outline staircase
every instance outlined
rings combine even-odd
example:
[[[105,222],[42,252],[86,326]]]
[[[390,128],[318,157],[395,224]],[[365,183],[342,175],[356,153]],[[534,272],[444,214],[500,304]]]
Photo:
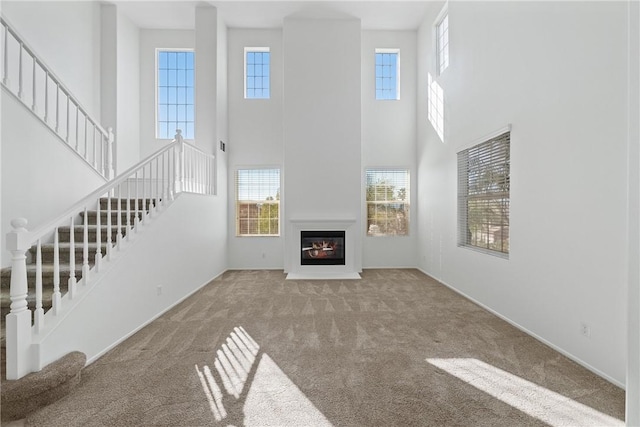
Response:
[[[116,243],[119,232],[122,239],[133,229],[136,222],[136,202],[138,206],[137,217],[139,223],[149,212],[151,207],[156,205],[156,199],[116,199],[100,198],[100,210],[90,210],[79,213],[80,225],[58,227],[58,246],[54,242],[40,244],[41,266],[36,265],[38,247],[34,245],[28,250],[26,270],[29,290],[27,300],[29,309],[36,312],[36,300],[35,296],[38,269],[41,269],[42,293],[42,307],[45,312],[52,308],[56,283],[62,296],[68,292],[68,279],[73,273],[78,280],[83,276],[85,222],[88,242],[86,246],[88,250],[87,259],[90,270],[95,266],[95,256],[98,246],[95,242],[100,241],[100,253],[106,255],[109,237]],[[32,373],[17,381],[7,381],[5,366],[6,352],[4,323],[1,334],[2,388],[2,422],[23,418],[30,413],[63,397],[71,391],[80,381],[80,373],[86,362],[86,357],[83,353],[73,352],[48,366],[40,372]],[[0,312],[3,319],[9,313],[11,302],[9,297],[11,273],[11,268],[1,270],[1,289]],[[59,261],[57,269],[54,262],[57,248]],[[118,204],[120,204],[120,221],[118,221]],[[71,262],[72,244],[74,261]],[[129,214],[127,214],[127,200],[129,204]],[[108,217],[110,209],[111,221]]]

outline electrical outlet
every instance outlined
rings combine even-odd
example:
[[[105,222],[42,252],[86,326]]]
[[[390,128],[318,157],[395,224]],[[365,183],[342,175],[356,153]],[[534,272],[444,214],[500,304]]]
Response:
[[[591,336],[591,327],[585,322],[581,322],[580,327],[580,334],[586,338],[590,338]]]

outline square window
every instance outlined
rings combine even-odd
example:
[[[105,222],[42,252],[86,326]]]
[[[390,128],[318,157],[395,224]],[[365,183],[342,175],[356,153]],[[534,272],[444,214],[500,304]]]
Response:
[[[236,173],[236,236],[280,236],[280,169],[238,169]]]
[[[409,234],[409,209],[410,205],[409,194],[409,186],[410,182],[408,169],[366,169],[366,190],[367,236],[403,236]]]

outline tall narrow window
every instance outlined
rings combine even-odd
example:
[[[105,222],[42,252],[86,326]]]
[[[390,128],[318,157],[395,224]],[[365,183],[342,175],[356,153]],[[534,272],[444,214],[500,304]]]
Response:
[[[268,47],[257,47],[253,48],[245,48],[245,99],[266,99],[270,98],[270,51]]]
[[[509,252],[509,217],[510,195],[510,130],[498,136],[458,153],[458,245],[478,248],[491,253],[506,256]]]
[[[280,232],[280,169],[238,169],[236,173],[236,236],[279,236]]]
[[[430,73],[428,75],[429,98],[428,107],[428,118],[439,137],[444,143],[444,96],[442,87],[433,79]]]
[[[408,235],[409,229],[409,171],[405,169],[366,169],[367,236],[389,236]]]
[[[436,25],[436,52],[438,75],[439,75],[449,66],[449,42],[448,19],[448,13],[445,9],[444,15],[438,22]]]
[[[157,94],[156,139],[172,139],[175,135],[177,129],[181,129],[184,139],[194,139],[194,52],[189,50],[174,51],[157,49]]]
[[[399,49],[376,49],[375,52],[376,100],[400,100],[400,53]]]

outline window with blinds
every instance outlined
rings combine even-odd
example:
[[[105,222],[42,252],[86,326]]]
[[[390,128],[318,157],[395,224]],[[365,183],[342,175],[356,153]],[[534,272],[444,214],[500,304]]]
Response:
[[[458,246],[478,248],[493,254],[508,257],[509,249],[509,217],[510,195],[510,132],[509,131],[458,153]]]
[[[236,236],[280,236],[280,169],[238,169],[236,173]]]
[[[410,205],[409,194],[409,169],[366,169],[366,198],[367,220],[367,236],[396,236],[409,235],[409,209]]]

